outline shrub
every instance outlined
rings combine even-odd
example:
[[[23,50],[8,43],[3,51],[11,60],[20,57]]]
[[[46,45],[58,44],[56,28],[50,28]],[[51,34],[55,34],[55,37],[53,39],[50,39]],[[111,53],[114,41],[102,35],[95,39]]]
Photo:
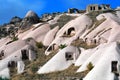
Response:
[[[62,44],[58,47],[61,49],[65,48],[66,47],[68,46],[66,44]]]
[[[43,48],[44,46],[42,42],[36,42],[36,46],[39,48]]]
[[[15,35],[12,39],[12,41],[17,41],[18,39],[17,35],[16,37]]]
[[[87,68],[90,72],[94,67],[93,65],[90,61],[88,65],[87,64]]]
[[[33,72],[31,73],[36,73],[38,69],[38,65],[33,64],[30,68],[30,70]]]
[[[58,23],[50,25],[51,29],[56,28],[54,27],[58,26]]]

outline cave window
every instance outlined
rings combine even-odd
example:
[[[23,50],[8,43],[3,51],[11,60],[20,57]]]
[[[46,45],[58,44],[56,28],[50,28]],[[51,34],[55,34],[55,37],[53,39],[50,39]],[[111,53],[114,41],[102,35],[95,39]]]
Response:
[[[22,58],[22,60],[27,60],[28,59],[28,55],[26,54],[28,54],[26,49],[22,49],[24,50],[21,50]]]
[[[8,63],[8,67],[11,68],[15,68],[17,65],[18,64],[14,61],[9,61]]]
[[[93,10],[95,10],[95,6],[93,6]]]
[[[87,42],[88,38],[85,38],[85,42]]]
[[[67,35],[71,35],[71,32],[76,30],[74,29],[76,28],[72,27],[68,29],[68,31]]]
[[[55,48],[56,44],[54,43],[52,47],[53,50],[55,50]]]
[[[2,60],[2,58],[4,55],[4,50],[2,50],[0,54],[0,60]]]
[[[71,60],[75,59],[73,57],[73,53],[71,52],[66,52],[65,55],[66,61]]]
[[[90,7],[91,12],[92,11],[92,7]]]
[[[118,61],[112,61],[111,64],[111,72],[116,73],[117,73],[117,67]]]
[[[98,43],[97,42],[95,38],[94,40],[94,44]]]
[[[48,51],[51,51],[52,50],[52,46],[51,45],[48,49]]]
[[[56,44],[51,45],[48,49],[48,51],[51,51],[55,49]]]
[[[101,10],[102,9],[99,5],[98,9]]]
[[[4,50],[1,51],[1,56],[4,56]]]
[[[0,53],[0,60],[2,60],[2,55]]]

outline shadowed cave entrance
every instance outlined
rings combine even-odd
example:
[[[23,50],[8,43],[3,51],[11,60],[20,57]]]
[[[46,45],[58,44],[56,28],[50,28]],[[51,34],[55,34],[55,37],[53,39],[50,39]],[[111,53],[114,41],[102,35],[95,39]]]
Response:
[[[17,67],[17,63],[14,61],[9,61],[8,64],[9,69],[10,68],[14,68]]]
[[[76,28],[72,27],[68,29],[67,35],[71,35],[71,32],[76,30],[74,29]]]
[[[52,51],[55,50],[56,44],[51,45],[48,49],[48,51]]]
[[[70,28],[66,31],[64,32],[63,37],[71,37],[75,35],[75,29],[76,28],[72,27]]]
[[[28,56],[28,51],[26,49],[22,49],[24,50],[21,50],[22,60],[26,60],[29,59]]]

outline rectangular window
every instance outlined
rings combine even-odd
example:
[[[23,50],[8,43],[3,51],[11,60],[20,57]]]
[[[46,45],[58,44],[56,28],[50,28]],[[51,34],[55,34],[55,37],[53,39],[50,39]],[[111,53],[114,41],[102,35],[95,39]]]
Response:
[[[92,10],[92,7],[90,7],[90,10]]]
[[[22,59],[23,60],[27,60],[28,58],[28,51],[24,49],[22,51],[21,49]]]
[[[116,73],[117,73],[117,65],[118,61],[112,61],[111,64],[111,72]]]
[[[93,10],[95,10],[95,6],[93,6]]]

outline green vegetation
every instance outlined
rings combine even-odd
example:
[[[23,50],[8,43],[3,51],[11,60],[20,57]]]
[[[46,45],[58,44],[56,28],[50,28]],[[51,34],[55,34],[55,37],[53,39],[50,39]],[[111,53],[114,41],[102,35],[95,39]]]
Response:
[[[18,36],[14,36],[12,39],[12,41],[17,41],[18,40]]]
[[[82,79],[84,76],[85,78],[85,76],[88,72],[89,71],[85,71],[80,73],[76,73],[76,72],[79,67],[74,67],[76,66],[72,65],[67,69],[62,71],[58,71],[46,74],[37,75],[39,76],[37,77],[41,80],[43,79],[44,80],[48,79],[49,80],[69,80],[78,79]]]
[[[58,26],[58,23],[56,23],[51,25],[50,24],[51,29],[56,28],[54,27]]]
[[[51,25],[51,28],[53,28],[57,26],[59,26],[61,28],[62,27],[67,23],[72,20],[76,18],[76,16],[72,16],[66,15],[65,14],[61,16],[60,17],[57,21],[57,23],[53,25]]]
[[[61,49],[65,48],[66,47],[68,46],[66,44],[62,44],[58,47]]]
[[[38,66],[34,65],[31,65],[30,70],[32,73],[36,73],[38,69]]]
[[[90,61],[89,64],[87,66],[88,71],[91,71],[94,67],[92,63]]]
[[[37,49],[38,48],[43,48],[44,46],[42,42],[36,42]]]

